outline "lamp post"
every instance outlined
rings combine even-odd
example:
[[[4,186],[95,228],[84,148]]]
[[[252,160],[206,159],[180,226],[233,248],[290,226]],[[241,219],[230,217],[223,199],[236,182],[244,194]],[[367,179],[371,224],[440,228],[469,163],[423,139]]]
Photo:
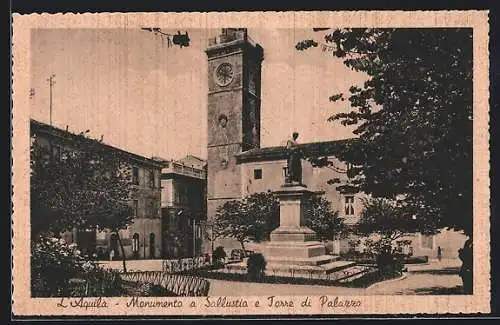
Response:
[[[55,85],[55,79],[54,81],[55,75],[56,74],[51,74],[49,78],[47,80],[49,83],[49,119],[50,123],[48,124],[52,125],[52,105],[53,107],[52,100],[52,95],[53,85]]]

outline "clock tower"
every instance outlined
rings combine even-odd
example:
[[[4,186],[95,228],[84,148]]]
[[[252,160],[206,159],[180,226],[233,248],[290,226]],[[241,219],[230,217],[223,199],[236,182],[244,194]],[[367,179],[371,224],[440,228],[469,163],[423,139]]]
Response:
[[[219,36],[210,40],[206,52],[208,59],[208,139],[207,150],[208,160],[207,189],[207,211],[209,219],[213,217],[218,206],[229,200],[241,199],[241,166],[236,164],[235,154],[255,148],[260,147],[260,143],[261,65],[263,58],[263,48],[248,37],[246,28],[224,28]]]

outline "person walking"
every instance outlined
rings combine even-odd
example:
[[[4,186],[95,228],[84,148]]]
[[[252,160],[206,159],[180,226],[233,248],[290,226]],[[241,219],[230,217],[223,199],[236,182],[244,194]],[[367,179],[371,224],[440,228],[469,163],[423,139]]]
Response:
[[[442,248],[439,246],[438,245],[437,254],[438,261],[441,261],[442,257]]]

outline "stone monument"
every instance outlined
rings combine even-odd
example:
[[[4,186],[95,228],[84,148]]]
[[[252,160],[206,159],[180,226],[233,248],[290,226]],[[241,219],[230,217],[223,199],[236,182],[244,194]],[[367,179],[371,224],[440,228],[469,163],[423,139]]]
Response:
[[[328,273],[338,268],[337,256],[326,255],[324,244],[316,240],[316,233],[305,225],[308,212],[308,203],[314,192],[309,190],[302,182],[301,171],[301,153],[297,141],[298,133],[294,132],[291,139],[287,141],[288,161],[288,171],[284,183],[278,191],[274,192],[278,198],[280,206],[280,226],[270,233],[270,241],[261,246],[260,250],[268,263],[267,269],[278,271],[309,272]]]

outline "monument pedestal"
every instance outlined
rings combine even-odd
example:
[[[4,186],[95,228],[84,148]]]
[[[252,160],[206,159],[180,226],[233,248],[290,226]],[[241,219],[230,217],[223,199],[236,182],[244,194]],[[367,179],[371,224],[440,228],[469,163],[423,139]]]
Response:
[[[325,248],[323,244],[316,240],[316,233],[305,225],[305,221],[307,217],[309,199],[314,193],[301,184],[284,184],[280,190],[275,192],[278,198],[280,206],[280,226],[270,233],[270,241],[260,246],[261,253],[264,255],[269,267],[276,269],[295,269],[298,271],[305,268],[304,266],[314,266],[318,267],[318,271],[322,271],[321,265],[325,265],[337,259],[335,256],[325,255]]]
[[[280,226],[270,233],[270,241],[259,245],[258,249],[264,256],[267,262],[265,274],[276,276],[312,278],[313,274],[320,277],[330,278],[331,273],[342,272],[339,277],[343,276],[345,270],[355,266],[355,262],[338,260],[340,256],[326,255],[323,243],[317,241],[315,232],[304,225],[307,217],[309,200],[313,192],[308,190],[303,184],[285,184],[275,193],[278,197],[280,206]],[[239,272],[247,272],[246,259],[242,262],[228,265],[227,268]]]

